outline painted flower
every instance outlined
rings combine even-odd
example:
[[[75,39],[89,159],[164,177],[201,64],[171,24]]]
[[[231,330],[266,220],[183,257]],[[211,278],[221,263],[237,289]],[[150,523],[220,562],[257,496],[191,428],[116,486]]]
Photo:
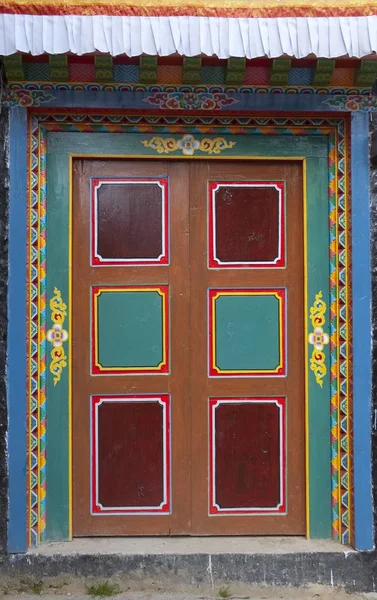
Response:
[[[181,95],[180,101],[181,107],[184,109],[196,109],[201,108],[202,102],[202,97],[201,95],[196,93],[189,92]]]
[[[220,110],[221,108],[221,106],[216,104],[216,103],[214,100],[210,98],[206,98],[203,102],[201,108],[203,110]]]
[[[18,92],[17,92],[19,104],[22,107],[29,107],[33,105],[33,94],[30,92],[23,90]]]
[[[354,112],[360,110],[360,100],[363,100],[358,96],[354,96],[356,97],[350,97],[347,101],[345,105],[345,107],[346,109]]]
[[[363,97],[362,103],[360,104],[360,108],[362,108],[367,111],[374,111],[376,108],[376,99],[377,98],[368,96],[369,97]]]
[[[68,333],[67,331],[63,329],[61,325],[56,323],[53,326],[47,333],[47,340],[51,342],[52,343],[54,347],[58,347],[62,346],[63,342],[67,341],[68,339]]]
[[[321,351],[323,350],[324,346],[325,345],[329,343],[329,336],[325,333],[321,327],[319,327],[314,330],[314,333],[309,334],[309,343],[313,345],[314,346],[316,350]]]
[[[178,141],[178,148],[182,150],[183,154],[191,156],[195,153],[193,152],[198,149],[200,145],[200,142],[193,137],[192,135],[188,134],[184,135],[182,139]]]

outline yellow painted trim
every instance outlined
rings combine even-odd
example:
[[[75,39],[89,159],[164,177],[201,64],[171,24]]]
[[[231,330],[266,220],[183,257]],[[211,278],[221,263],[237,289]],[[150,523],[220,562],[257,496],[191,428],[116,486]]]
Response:
[[[217,295],[211,298],[212,307],[211,305],[211,312],[212,320],[211,318],[212,333],[211,354],[211,366],[213,367],[215,364],[215,333],[216,329],[215,310],[215,301],[219,294],[215,294]]]
[[[305,366],[305,461],[306,467],[305,471],[306,507],[306,537],[310,539],[310,490],[309,486],[310,482],[309,471],[309,404],[309,364],[308,345],[306,341],[308,338],[308,236],[307,232],[308,228],[307,209],[307,163],[305,158],[303,164],[303,225],[304,247],[304,312]]]
[[[124,286],[118,287],[114,286],[103,288],[99,287],[98,291],[94,295],[93,310],[95,339],[91,341],[94,345],[95,355],[95,361],[94,366],[103,372],[113,371],[122,372],[130,372],[134,373],[136,371],[160,372],[162,367],[167,365],[166,329],[166,293],[162,291],[160,287],[145,286],[141,287],[131,286]],[[102,293],[121,292],[127,292],[125,291],[140,292],[157,292],[162,298],[162,322],[163,334],[162,343],[163,357],[159,365],[150,367],[125,367],[104,367],[99,363],[98,352],[98,304],[96,300]]]
[[[287,156],[281,157],[241,155],[223,156],[174,156],[135,154],[106,154],[106,158],[125,159],[136,158],[146,160],[207,160],[270,161],[292,161],[302,162],[303,168],[304,240],[304,292],[305,304],[304,308],[305,330],[305,341],[308,335],[308,293],[307,284],[308,280],[307,257],[307,161],[305,156]],[[310,539],[310,503],[309,486],[310,482],[309,471],[309,419],[308,402],[309,398],[308,381],[309,372],[308,367],[308,348],[305,342],[305,440],[306,470],[305,474],[306,488],[306,536]],[[69,425],[70,429],[69,444],[69,527],[70,537],[72,537],[72,402],[71,347],[72,335],[70,335],[69,342]],[[70,226],[69,237],[69,308],[72,306],[72,180],[72,169],[73,159],[83,158],[87,159],[94,158],[103,158],[103,154],[80,154],[72,153],[68,155],[69,160],[70,184],[70,213],[69,222]],[[333,132],[335,128],[324,128],[324,133]],[[71,331],[71,313],[69,309],[69,323]],[[43,124],[48,128],[48,123]]]
[[[220,374],[254,374],[273,374],[278,373],[283,366],[282,362],[283,358],[283,332],[282,328],[283,318],[282,298],[274,291],[268,291],[246,290],[241,292],[237,292],[230,290],[219,291],[219,292],[211,298],[212,304],[212,345],[211,368],[215,370]],[[215,363],[216,331],[215,300],[222,296],[272,296],[277,298],[279,305],[279,358],[280,362],[274,370],[265,370],[261,369],[255,370],[251,369],[245,370],[224,370],[219,368]]]
[[[73,537],[72,524],[73,519],[72,498],[73,479],[72,466],[72,437],[73,433],[72,422],[72,252],[73,242],[72,238],[73,210],[73,161],[71,156],[68,157],[69,165],[68,167],[69,171],[68,181],[69,193],[69,231],[68,254],[68,269],[69,275],[68,280],[68,328],[69,332],[68,345],[68,422],[69,430],[68,453],[69,467],[68,490],[68,500],[69,504],[68,509],[69,518],[68,529],[68,536],[71,541]]]
[[[147,161],[152,160],[199,160],[203,161],[214,160],[227,160],[248,161],[252,160],[265,161],[304,161],[306,157],[298,156],[270,157],[263,156],[243,155],[242,156],[236,155],[226,156],[222,155],[216,156],[204,156],[166,155],[126,154],[72,154],[67,155],[73,159],[78,159],[83,158],[88,159],[92,158],[121,159],[142,159]]]

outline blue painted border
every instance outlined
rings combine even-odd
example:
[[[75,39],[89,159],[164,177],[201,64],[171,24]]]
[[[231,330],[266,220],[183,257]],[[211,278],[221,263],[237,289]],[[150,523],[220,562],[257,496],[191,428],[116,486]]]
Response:
[[[234,105],[221,107],[222,110],[208,111],[208,117],[210,118],[217,114],[235,114],[240,113],[241,117],[248,117],[243,112],[250,110],[275,114],[280,111],[301,111],[306,114],[315,112],[326,113],[347,113],[343,99],[349,97],[324,94],[312,94],[234,93],[230,92],[226,94],[237,101]],[[82,108],[88,111],[92,109],[106,109],[131,110],[142,110],[146,113],[179,114],[187,115],[191,111],[185,110],[174,111],[167,109],[160,109],[155,105],[150,104],[145,100],[153,96],[154,92],[127,91],[123,92],[114,91],[77,91],[45,90],[46,98],[39,98],[32,107],[63,108]],[[157,91],[162,86],[155,86]],[[187,86],[189,92],[191,86]]]
[[[353,347],[354,375],[353,383],[354,401],[353,445],[354,455],[354,470],[353,468],[355,547],[359,550],[372,550],[374,546],[373,539],[373,512],[371,466],[371,367],[372,363],[371,314],[371,275],[370,250],[369,168],[369,117],[367,113],[358,112],[352,115],[351,126],[352,188],[352,228],[353,302]]]
[[[9,260],[8,309],[8,350],[7,373],[8,421],[9,487],[8,552],[13,553],[26,551],[27,512],[26,497],[26,464],[27,438],[26,417],[27,413],[26,396],[26,355],[25,351],[26,329],[26,265],[27,203],[26,199],[27,181],[27,110],[22,108],[10,110],[10,197],[9,220]]]

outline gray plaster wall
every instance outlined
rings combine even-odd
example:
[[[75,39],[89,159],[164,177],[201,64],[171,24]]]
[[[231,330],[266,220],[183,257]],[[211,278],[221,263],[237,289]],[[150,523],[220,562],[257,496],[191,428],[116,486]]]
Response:
[[[6,553],[7,549],[8,496],[7,440],[8,418],[6,390],[7,331],[7,299],[8,277],[8,217],[9,195],[8,160],[8,111],[0,106],[0,224],[0,554]]]

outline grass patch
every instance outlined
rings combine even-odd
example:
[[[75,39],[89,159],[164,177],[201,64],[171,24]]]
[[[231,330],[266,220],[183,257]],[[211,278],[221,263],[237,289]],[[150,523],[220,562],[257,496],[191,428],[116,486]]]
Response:
[[[232,593],[229,587],[230,586],[222,586],[219,588],[218,595],[219,597],[223,599],[227,599],[231,597],[232,595]]]
[[[43,588],[44,584],[43,581],[37,581],[39,582],[34,582],[30,584],[30,590],[33,594],[37,595],[41,595]]]
[[[120,593],[119,586],[108,581],[99,583],[90,586],[86,586],[87,592],[88,595],[94,598],[103,598],[107,597],[114,596]]]

